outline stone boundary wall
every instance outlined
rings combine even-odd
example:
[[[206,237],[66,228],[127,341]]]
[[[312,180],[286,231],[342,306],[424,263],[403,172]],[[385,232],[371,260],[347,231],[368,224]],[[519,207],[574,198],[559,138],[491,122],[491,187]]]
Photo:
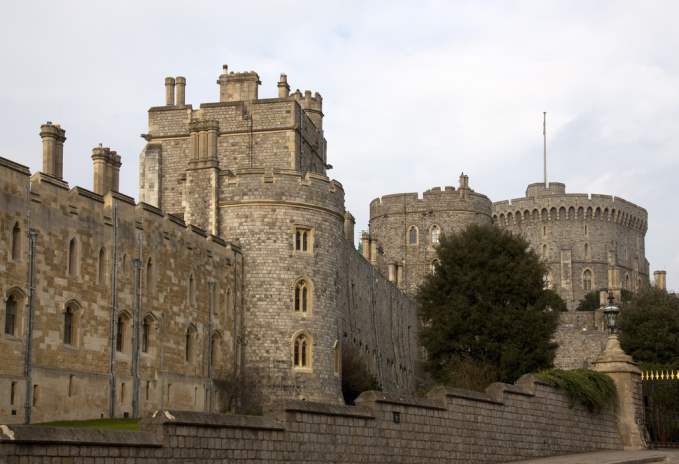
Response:
[[[372,392],[363,393],[354,407],[295,401],[284,403],[273,417],[232,416],[170,411],[163,411],[142,422],[142,432],[134,433],[79,429],[73,430],[24,426],[0,427],[0,460],[10,463],[156,463],[161,461],[189,463],[196,462],[268,463],[329,462],[358,463],[496,463],[535,457],[607,449],[622,449],[613,411],[593,414],[577,404],[570,408],[567,396],[526,375],[515,385],[493,384],[484,393],[440,388],[433,391],[424,400]]]
[[[598,357],[605,347],[608,334],[604,329],[603,312],[599,311],[572,311],[560,313],[559,324],[553,340],[559,345],[554,362],[555,367],[563,369],[590,368],[593,361]]]

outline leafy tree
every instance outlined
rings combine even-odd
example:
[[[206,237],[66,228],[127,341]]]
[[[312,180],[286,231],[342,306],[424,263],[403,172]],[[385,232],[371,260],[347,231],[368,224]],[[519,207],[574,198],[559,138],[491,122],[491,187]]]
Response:
[[[669,366],[679,367],[679,298],[664,290],[650,287],[643,289],[628,302],[620,314],[618,325],[620,332],[621,347],[638,362]]]
[[[558,311],[565,310],[565,304],[555,292],[544,289],[544,279],[547,269],[538,256],[530,249],[527,241],[495,227],[472,225],[460,233],[442,237],[438,250],[439,263],[435,273],[426,278],[418,293],[419,316],[422,322],[421,341],[428,354],[426,367],[435,380],[449,384],[456,378],[454,370],[462,364],[474,362],[496,381],[512,382],[525,373],[538,371],[552,366],[556,345],[552,340],[558,321]]]
[[[578,311],[594,311],[600,308],[600,290],[593,290],[584,295],[583,299],[579,303],[576,309]]]

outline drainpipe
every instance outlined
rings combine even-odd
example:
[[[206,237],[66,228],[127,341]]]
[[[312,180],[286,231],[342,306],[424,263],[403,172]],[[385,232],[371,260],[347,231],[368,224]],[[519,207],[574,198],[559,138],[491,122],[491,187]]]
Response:
[[[116,354],[116,338],[117,290],[117,265],[118,255],[117,246],[118,224],[117,202],[113,198],[112,203],[113,239],[112,261],[111,284],[111,307],[110,330],[110,354],[109,377],[109,389],[110,393],[109,400],[109,417],[115,418],[116,386],[115,366]]]
[[[207,391],[207,404],[205,405],[208,413],[212,413],[213,393],[213,362],[212,357],[213,343],[212,339],[213,321],[215,285],[215,281],[208,281],[208,295],[209,299],[208,308],[208,322],[207,353],[207,364],[208,382],[206,387]]]
[[[26,380],[25,409],[25,424],[31,424],[32,406],[32,345],[33,323],[35,285],[35,249],[37,237],[37,232],[30,228],[30,212],[29,214],[29,233],[28,231],[29,245],[28,290],[27,319],[27,324],[24,373]]]
[[[133,259],[134,271],[134,288],[133,313],[132,352],[133,350],[132,363],[133,387],[132,407],[134,419],[140,417],[140,389],[139,366],[139,349],[140,345],[139,340],[141,301],[141,275],[142,261],[138,258]]]

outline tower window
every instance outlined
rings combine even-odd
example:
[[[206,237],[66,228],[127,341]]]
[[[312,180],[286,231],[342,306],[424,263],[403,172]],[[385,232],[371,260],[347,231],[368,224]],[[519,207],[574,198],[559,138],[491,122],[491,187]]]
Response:
[[[294,311],[299,312],[305,314],[311,311],[311,291],[310,284],[304,279],[300,279],[296,284],[294,290]]]
[[[105,249],[102,247],[99,252],[98,263],[97,282],[102,285],[105,281],[105,268],[106,258]]]
[[[21,229],[18,222],[14,226],[12,230],[11,239],[11,258],[14,262],[20,260],[21,252]]]
[[[431,241],[432,245],[437,245],[439,244],[440,236],[440,229],[438,226],[434,225],[431,230]]]
[[[74,330],[74,312],[72,306],[67,306],[64,315],[64,333],[63,340],[64,344],[71,345],[73,344],[74,338],[73,334]]]
[[[408,231],[408,244],[411,245],[416,245],[418,242],[418,231],[417,227],[413,226],[411,226]]]
[[[311,368],[311,338],[304,334],[300,334],[295,337],[293,345],[293,366],[296,368]]]
[[[11,382],[10,391],[10,405],[14,405],[15,404],[16,392],[16,388],[17,382],[13,382],[15,381]]]
[[[150,341],[150,336],[152,321],[150,317],[146,317],[143,321],[142,328],[142,353],[148,353],[149,349]]]
[[[68,275],[73,277],[78,275],[79,255],[78,244],[76,238],[72,238],[69,243],[67,267]]]
[[[154,276],[153,273],[154,270],[152,258],[149,258],[147,262],[146,269],[146,288],[148,292],[151,292],[153,289]]]
[[[590,292],[592,289],[592,274],[591,270],[587,269],[583,272],[583,288],[586,292]]]
[[[188,298],[190,306],[195,304],[195,283],[193,274],[190,274],[189,278],[188,287]]]
[[[5,324],[4,333],[7,335],[15,336],[16,334],[17,319],[18,303],[18,298],[13,294],[7,298],[5,309]]]
[[[192,361],[194,357],[194,341],[196,329],[191,325],[186,331],[185,340],[185,361],[188,362]]]
[[[128,317],[124,314],[120,314],[117,319],[116,332],[116,351],[121,353],[125,351],[125,347],[127,335],[127,329]]]
[[[295,236],[294,240],[295,244],[295,251],[298,251],[308,253],[312,252],[312,233],[311,229],[302,227],[295,227]]]

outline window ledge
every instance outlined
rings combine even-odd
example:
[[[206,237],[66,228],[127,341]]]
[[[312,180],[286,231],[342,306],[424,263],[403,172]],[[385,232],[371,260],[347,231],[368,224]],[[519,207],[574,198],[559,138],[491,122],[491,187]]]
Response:
[[[295,372],[307,374],[313,373],[313,368],[305,367],[294,367],[293,365],[293,371]]]

